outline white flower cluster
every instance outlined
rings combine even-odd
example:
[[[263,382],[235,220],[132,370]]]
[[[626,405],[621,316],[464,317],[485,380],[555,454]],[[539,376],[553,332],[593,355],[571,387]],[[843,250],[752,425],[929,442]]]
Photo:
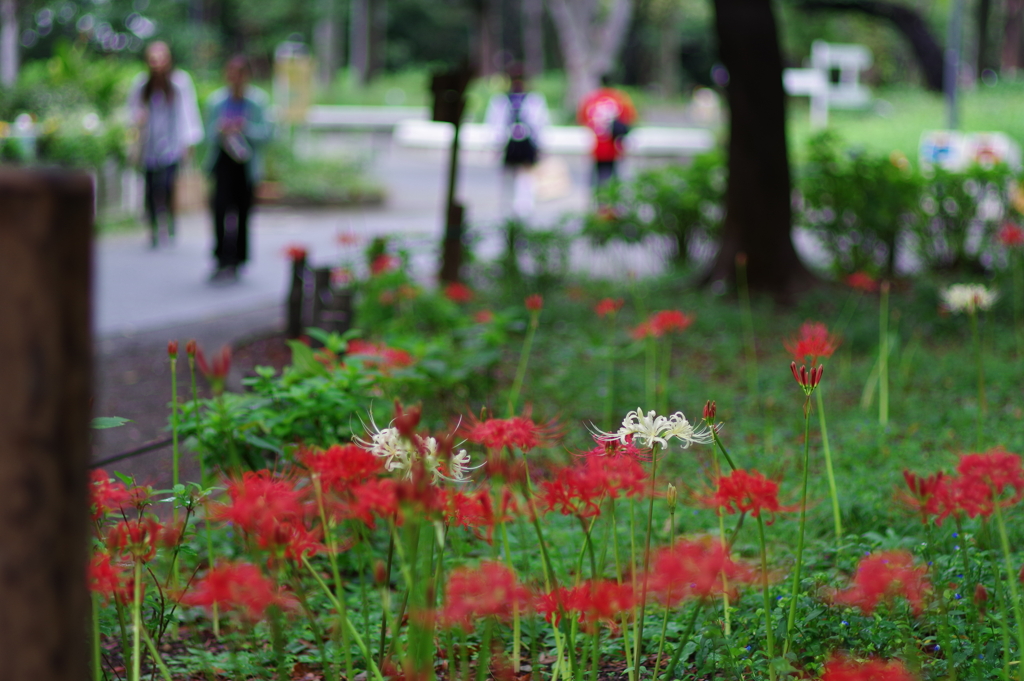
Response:
[[[990,310],[998,296],[997,290],[990,290],[979,284],[955,284],[944,290],[941,295],[944,304],[951,312],[958,313],[964,312],[971,314],[979,310],[983,311]]]
[[[407,479],[411,478],[414,463],[418,457],[422,457],[424,468],[432,474],[434,485],[443,479],[455,482],[465,481],[471,458],[465,449],[453,451],[448,462],[448,475],[442,473],[436,438],[428,437],[419,438],[423,449],[422,454],[411,441],[402,437],[397,428],[391,427],[379,429],[371,421],[374,431],[369,442],[355,437],[355,442],[372,454],[385,460],[384,466],[387,471],[396,473]]]
[[[680,442],[685,449],[692,444],[709,444],[714,440],[710,429],[703,425],[696,430],[680,411],[668,416],[658,416],[654,410],[645,413],[639,408],[626,415],[619,430],[613,433],[607,433],[597,429],[596,434],[599,440],[607,442],[618,441],[623,445],[627,445],[627,439],[631,436],[636,446],[649,447],[659,443],[664,449],[668,447],[669,441],[674,439]]]

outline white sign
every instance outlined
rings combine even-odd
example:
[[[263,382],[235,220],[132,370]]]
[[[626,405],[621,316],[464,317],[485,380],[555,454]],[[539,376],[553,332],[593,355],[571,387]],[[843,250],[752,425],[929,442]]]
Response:
[[[818,128],[827,126],[829,108],[849,109],[864,108],[871,103],[871,93],[860,81],[861,72],[871,67],[873,61],[871,51],[863,45],[827,43],[819,40],[812,43],[811,67],[803,69],[785,69],[783,73],[784,88],[790,96],[810,96],[810,115],[812,127]]]

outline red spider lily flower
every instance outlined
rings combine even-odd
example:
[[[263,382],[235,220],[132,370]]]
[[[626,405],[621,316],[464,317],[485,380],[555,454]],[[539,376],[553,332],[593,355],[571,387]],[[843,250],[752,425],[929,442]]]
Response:
[[[321,542],[322,536],[322,527],[310,531],[302,522],[293,521],[266,523],[256,535],[258,548],[276,552],[281,550],[285,558],[298,562],[305,556],[314,556],[327,549]]]
[[[305,246],[297,244],[293,244],[286,247],[283,252],[286,257],[292,262],[305,261],[308,255],[307,249]]]
[[[940,516],[944,508],[944,502],[948,499],[949,489],[949,478],[941,471],[926,477],[917,475],[905,468],[903,474],[910,492],[902,491],[897,494],[897,500],[920,514],[922,523],[927,524],[930,516]]]
[[[811,357],[811,367],[815,367],[820,359],[826,359],[832,356],[840,342],[837,336],[829,333],[825,324],[818,322],[807,322],[800,326],[799,336],[795,339],[791,339],[784,342],[785,349],[793,356],[795,362],[805,362],[807,357]]]
[[[717,409],[715,401],[708,400],[706,403],[703,410],[703,419],[709,424],[714,424],[716,417]]]
[[[519,449],[524,452],[549,444],[550,439],[557,436],[555,424],[538,425],[527,416],[519,416],[507,419],[491,419],[480,421],[471,416],[461,430],[468,441],[483,445],[490,450],[499,450],[507,447]]]
[[[358,339],[353,339],[348,342],[347,354],[351,356],[361,356],[365,364],[380,367],[385,370],[410,366],[415,362],[412,355],[406,351]]]
[[[474,315],[474,322],[481,324],[488,324],[494,321],[494,315],[492,311],[485,309],[481,310]]]
[[[595,313],[600,317],[605,317],[614,315],[621,309],[624,303],[623,299],[604,298],[595,305]]]
[[[1000,228],[997,235],[997,239],[1004,247],[1011,248],[1016,248],[1024,245],[1024,228],[1012,222],[1005,222]]]
[[[509,522],[519,509],[510,489],[503,484],[501,494],[501,507],[499,512],[495,511],[491,489],[483,488],[471,493],[456,491],[447,494],[445,513],[452,525],[476,530],[487,529],[484,538],[489,543],[493,543],[493,529],[499,522]]]
[[[710,507],[722,509],[729,513],[749,513],[755,518],[766,512],[773,514],[794,509],[781,506],[778,499],[779,484],[755,470],[747,471],[739,469],[718,478],[715,492],[701,499],[702,503]]]
[[[852,288],[859,290],[865,293],[876,293],[879,289],[879,284],[877,280],[865,271],[860,271],[849,275],[844,279],[845,283]]]
[[[575,613],[578,621],[590,628],[604,622],[614,627],[616,617],[634,607],[636,599],[632,586],[628,583],[621,584],[608,580],[585,582],[575,587],[561,587],[551,592],[540,595],[536,600],[535,606],[538,612],[544,615],[546,621],[559,625],[562,613]]]
[[[527,297],[524,302],[526,309],[532,312],[539,312],[543,307],[543,299],[541,295],[537,294],[534,294]]]
[[[110,551],[119,555],[130,555],[143,562],[147,562],[154,557],[162,536],[162,525],[152,518],[141,518],[143,519],[122,520],[108,530],[107,541],[107,546]]]
[[[201,348],[197,346],[195,355],[198,368],[210,383],[214,394],[219,394],[223,392],[226,379],[230,370],[232,353],[230,346],[224,345],[218,354],[213,357],[212,363],[208,363]]]
[[[796,363],[792,361],[791,366],[792,374],[797,382],[802,388],[807,396],[819,385],[823,373],[824,365],[819,365],[815,368],[813,365],[809,372],[803,364],[798,369]]]
[[[445,595],[445,602],[439,617],[442,626],[472,630],[477,619],[494,615],[503,620],[511,619],[516,608],[521,612],[529,605],[529,591],[519,583],[514,572],[506,566],[496,562],[484,561],[476,570],[464,567],[456,568],[450,575]]]
[[[473,300],[475,296],[474,292],[466,284],[455,282],[447,285],[444,289],[444,293],[445,297],[454,302],[459,303],[467,303]]]
[[[896,596],[902,596],[908,600],[914,613],[918,614],[922,613],[925,594],[930,588],[925,567],[914,567],[912,554],[906,551],[897,550],[878,552],[861,559],[851,587],[844,591],[834,593],[832,597],[833,602],[858,608],[867,614],[871,614],[879,602],[891,603]]]
[[[883,661],[875,659],[864,661],[855,661],[841,656],[832,658],[826,663],[819,681],[917,681],[916,677],[898,660]]]
[[[380,275],[398,269],[401,263],[397,257],[387,254],[383,254],[376,257],[371,263],[370,268],[372,275]]]
[[[673,547],[660,549],[653,557],[648,578],[648,593],[666,607],[676,607],[684,601],[692,598],[707,599],[722,593],[726,582],[732,592],[739,583],[749,583],[755,580],[755,572],[750,568],[732,560],[726,547],[721,541],[709,538],[681,541]]]
[[[1013,489],[1011,504],[1020,500],[1024,494],[1024,473],[1020,456],[997,448],[985,453],[962,454],[957,470],[962,479],[972,481],[989,488],[993,497],[998,498],[1009,488]]]
[[[911,674],[899,660],[884,661],[880,660],[856,661],[843,657],[834,657],[826,662],[820,681],[917,681],[916,677]]]
[[[362,448],[351,444],[342,446],[335,444],[326,450],[308,449],[301,449],[295,458],[313,474],[319,477],[324,489],[337,492],[343,492],[351,486],[363,483],[383,472],[382,460]]]
[[[278,476],[267,470],[244,472],[241,478],[230,480],[227,485],[227,491],[231,502],[226,505],[217,504],[211,508],[211,516],[216,520],[228,521],[234,524],[247,534],[255,534],[267,532],[280,522],[287,522],[304,516],[302,501],[302,493],[296,489],[294,481]]]
[[[294,608],[295,600],[262,574],[256,566],[240,562],[236,563],[226,562],[214,567],[187,592],[182,596],[182,603],[191,606],[201,606],[212,612],[213,605],[217,605],[222,608],[237,611],[244,619],[255,623],[263,618],[268,608],[275,606],[285,610]]]
[[[581,458],[591,458],[595,457],[614,458],[626,457],[638,461],[649,461],[651,457],[651,449],[640,448],[633,444],[633,436],[627,434],[624,445],[621,440],[602,440],[600,435],[593,435],[595,442],[595,447],[581,454]]]
[[[102,551],[97,551],[92,556],[89,564],[88,579],[89,589],[103,596],[105,603],[112,597],[123,603],[131,599],[131,593],[127,587],[130,582],[121,566],[115,563],[110,554]]]
[[[169,340],[167,347],[167,352],[170,359],[177,359],[179,345],[177,340]]]
[[[575,515],[580,518],[593,517],[600,514],[600,506],[603,501],[623,496],[633,498],[642,496],[648,492],[646,473],[637,461],[628,457],[613,457],[609,458],[594,457],[585,460],[584,464],[562,468],[556,472],[554,479],[542,482],[539,497],[546,511],[557,510],[564,515]]]
[[[399,400],[395,400],[394,406],[395,410],[395,415],[391,425],[398,431],[400,435],[407,439],[414,440],[415,431],[420,421],[422,413],[422,405],[418,404],[406,409]],[[448,451],[452,448],[449,444]]]
[[[103,469],[96,469],[91,474],[91,481],[90,492],[93,521],[98,521],[114,510],[119,509],[129,504],[131,497],[130,493],[122,482],[111,479]]]
[[[351,500],[346,507],[347,515],[360,521],[369,527],[375,527],[375,517],[385,518],[389,520],[396,517],[399,509],[398,499],[396,490],[397,482],[391,478],[376,478],[351,489]]]
[[[659,338],[671,332],[682,332],[692,324],[694,317],[679,311],[666,310],[656,312],[638,326],[634,328],[631,334],[634,339],[639,340],[649,337]]]

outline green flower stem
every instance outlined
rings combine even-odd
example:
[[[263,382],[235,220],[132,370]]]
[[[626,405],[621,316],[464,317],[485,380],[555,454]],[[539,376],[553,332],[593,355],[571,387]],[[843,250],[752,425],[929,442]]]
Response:
[[[709,423],[708,424],[712,434],[713,440],[718,449],[724,457],[731,470],[734,471],[737,469],[729,453],[725,447],[714,425]]]
[[[100,612],[99,593],[93,592],[91,598],[92,632],[92,651],[93,681],[104,681],[104,677],[102,671],[102,666],[100,634],[99,626],[100,622]]]
[[[660,368],[661,372],[661,379],[655,390],[660,397],[658,412],[663,414],[668,413],[668,386],[670,381],[672,349],[671,336],[666,333],[663,343],[663,356]]]
[[[384,680],[378,667],[372,658],[366,645],[362,638],[351,624],[347,617],[343,616],[342,623],[345,628],[356,644],[366,661],[369,668],[370,675],[377,681],[384,681]],[[325,594],[335,607],[340,614],[346,612],[334,595],[331,590],[312,566],[307,556],[303,555],[302,562],[317,582],[321,587]]]
[[[147,647],[152,655],[159,670],[165,681],[173,681],[171,673],[162,659],[155,644],[147,631],[143,628],[141,633],[145,640]]]
[[[889,282],[882,282],[880,289],[881,293],[880,297],[879,346],[879,424],[884,427],[888,424],[889,416],[889,382],[888,361],[889,349],[888,345],[889,307],[889,293],[890,287]]]
[[[983,422],[987,412],[987,404],[985,392],[983,359],[978,320],[978,312],[971,310],[968,315],[970,322],[977,372],[978,401],[977,424],[977,440],[976,444],[978,449],[982,449],[983,433]]]
[[[328,520],[323,499],[322,484],[318,474],[313,474],[313,486],[319,514],[328,551],[328,556],[335,587],[337,600],[341,604],[343,609],[347,608],[343,587],[337,562],[337,553],[333,530]],[[346,629],[342,626],[341,635],[341,643],[345,661],[346,679],[354,678],[350,646]],[[339,611],[339,617],[347,619],[347,613]]]
[[[487,617],[484,626],[484,632],[481,641],[478,659],[476,681],[485,681],[488,677],[490,667],[491,647],[491,643],[493,628],[493,617]]]
[[[843,532],[842,528],[841,515],[833,467],[823,402],[821,384],[815,389],[819,418],[819,426],[822,436],[822,442],[828,482],[830,491],[837,545],[839,545]]]
[[[1010,546],[1003,513],[998,499],[994,499],[994,513],[996,517],[999,533],[1011,603],[1016,623],[1016,630],[1018,641],[1018,654],[1021,659],[1019,668],[1024,675],[1024,614],[1018,589],[1018,575],[1014,568]],[[1004,611],[1004,620],[1008,620],[1008,612]]]
[[[748,385],[748,389],[753,399],[756,413],[760,413],[759,378],[759,370],[756,349],[756,343],[745,260],[737,257],[736,268],[737,287],[743,319]]]
[[[133,637],[132,660],[130,681],[140,681],[141,677],[141,631],[142,627],[141,612],[142,591],[141,587],[142,577],[142,561],[136,556],[134,562],[133,604],[132,613]]]
[[[633,667],[631,649],[629,638],[629,630],[626,616],[624,613],[621,617],[621,629],[623,637],[623,646],[626,659],[627,668],[632,669]],[[623,582],[623,574],[617,534],[613,532],[612,543],[615,564],[617,584],[621,586]],[[617,528],[616,509],[615,499],[614,498],[609,501],[610,509],[610,524],[612,528]]]
[[[1011,255],[1011,262],[1013,286],[1014,310],[1014,326],[1018,360],[1024,359],[1024,272],[1022,272],[1022,255],[1019,251]]]
[[[672,658],[665,670],[666,676],[671,679],[681,659],[682,653],[687,643],[694,633],[698,617],[703,609],[705,601],[701,600],[694,605],[691,617],[684,633],[677,644]],[[656,681],[657,677],[651,677]]]
[[[636,571],[635,567],[637,563],[636,530],[635,514],[636,500],[631,498],[629,508],[630,540],[630,571],[632,592],[636,594],[637,588]],[[634,618],[633,627],[634,647],[638,647],[636,643],[638,634],[639,622],[639,612],[638,608],[635,604],[633,609]],[[637,681],[639,670],[639,661],[634,654],[633,663],[631,667],[631,681]]]
[[[656,445],[652,450],[651,496],[649,504],[643,559],[643,577],[641,593],[639,616],[639,623],[636,638],[634,642],[634,659],[638,665],[642,656],[644,623],[647,601],[648,578],[650,559],[650,551],[653,522],[653,515],[656,487],[658,456],[658,449]]]
[[[518,601],[513,604],[513,654],[512,659],[514,672],[518,674],[521,666],[520,660],[521,656],[521,614]],[[499,528],[505,552],[505,561],[508,568],[515,575],[515,570],[512,559],[512,553],[505,523],[502,520],[499,524]],[[498,507],[500,513],[500,501]]]
[[[997,606],[1001,614],[1000,620],[1003,648],[1003,681],[1010,681],[1010,638],[1008,622],[1008,614],[1006,610],[1006,598],[1001,582],[998,560],[990,551],[990,567],[992,572],[994,589],[996,594]],[[986,518],[983,525],[986,537],[986,545],[990,547],[992,543],[991,530]]]
[[[783,652],[783,656],[789,652],[792,642],[792,630],[795,623],[797,597],[799,592],[800,581],[802,569],[805,533],[809,470],[809,429],[811,404],[809,394],[804,403],[805,418],[803,472],[799,529],[795,568],[793,574],[790,608],[787,621],[786,636]]]
[[[723,604],[724,633],[727,638],[731,635],[731,618],[730,605],[728,591],[728,580],[724,572],[722,576],[723,584],[722,600]],[[720,449],[732,469],[735,470],[731,460],[720,441],[716,431],[714,425],[709,423],[709,427],[712,433],[713,440],[718,446],[713,452],[713,465],[716,476],[720,476],[721,472],[717,454]],[[725,542],[724,516],[720,511],[718,515],[719,531],[721,540]],[[732,543],[731,541],[726,545],[731,547]],[[658,678],[656,674],[654,678]]]
[[[659,640],[659,644],[652,678],[657,680],[663,653],[669,615],[669,607],[664,608],[662,625]],[[674,549],[675,535],[675,506],[669,508],[670,518],[670,548]]]
[[[386,563],[386,581],[382,588],[386,591],[390,586],[396,542],[393,531],[389,533],[389,542]],[[380,635],[378,658],[378,665],[383,666],[385,654],[385,650],[387,629],[387,617],[382,617]],[[394,519],[389,524],[394,525]]]
[[[776,675],[772,664],[775,656],[774,645],[774,630],[772,624],[772,604],[769,596],[766,543],[763,520],[759,513],[757,519],[758,523],[761,567],[761,583],[765,615],[767,655],[769,668],[770,681],[775,681]]]
[[[513,384],[509,397],[507,411],[509,419],[516,414],[516,407],[525,376],[532,347],[536,331],[539,325],[539,320],[540,310],[531,311],[530,321]]]
[[[131,662],[132,652],[128,642],[127,627],[125,619],[124,607],[115,595],[114,601],[121,637],[121,647],[127,656],[125,660],[126,668],[131,668]]]
[[[588,528],[585,522],[581,518],[581,523],[584,529],[587,549],[590,561],[591,573],[591,578],[595,583],[599,576],[597,567],[596,554],[593,545],[591,533],[594,525],[597,519],[595,517]],[[592,650],[592,660],[590,677],[591,681],[597,681],[599,668],[600,648],[600,625],[595,623],[593,632],[591,636]]]
[[[201,446],[198,458],[201,486],[205,489],[207,485],[207,478],[204,461],[203,449],[202,424],[200,414],[200,407],[198,397],[194,355],[189,353],[188,358],[193,409],[196,421],[196,437]],[[209,520],[208,505],[207,500],[204,496],[203,504],[204,512],[204,530],[208,565],[212,568],[214,564],[212,537]],[[215,601],[212,607],[213,635],[219,638],[220,632],[220,622],[218,605]]]
[[[972,578],[967,548],[967,542],[963,530],[961,517],[957,514],[953,514],[961,547],[960,552],[963,565],[964,585],[961,595],[968,605],[969,625],[974,631],[976,637],[975,644],[977,648],[981,649],[981,637],[977,627],[978,619],[977,615],[978,607],[974,599],[974,594],[968,586],[976,581]],[[981,582],[980,577],[977,581]]]

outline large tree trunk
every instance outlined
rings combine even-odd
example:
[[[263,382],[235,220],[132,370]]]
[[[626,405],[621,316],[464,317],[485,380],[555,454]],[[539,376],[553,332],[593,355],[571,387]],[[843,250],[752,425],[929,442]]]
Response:
[[[522,35],[523,61],[524,70],[527,77],[535,77],[543,74],[545,67],[543,14],[543,0],[522,0]]]
[[[547,0],[550,13],[558,33],[565,71],[569,81],[565,105],[573,111],[581,99],[599,86],[601,77],[609,72],[618,57],[633,11],[633,0],[612,0],[604,9],[592,0]]]
[[[500,13],[497,0],[479,0],[476,4],[476,21],[477,25],[475,51],[476,72],[479,77],[489,77],[498,71],[505,64],[497,64],[495,58],[500,49],[499,31],[497,25]]]
[[[349,39],[349,75],[356,84],[361,85],[366,84],[369,74],[370,58],[370,0],[350,0]]]
[[[1000,63],[1000,70],[1003,75],[1012,77],[1021,65],[1020,54],[1022,23],[1022,17],[1024,17],[1024,0],[1006,0],[1003,36]]]
[[[317,78],[321,86],[328,87],[333,80],[339,65],[339,58],[341,54],[341,35],[338,29],[337,0],[322,0],[322,14],[314,29],[314,45],[317,58]]]
[[[989,60],[989,19],[991,12],[991,0],[978,0],[976,21],[977,27],[976,77],[980,78],[982,73],[985,69],[990,67]]]
[[[933,92],[943,92],[943,74],[944,68],[943,51],[932,34],[925,19],[911,7],[879,0],[807,0],[800,5],[801,9],[812,11],[824,10],[857,12],[889,21],[909,42],[924,76],[926,87]]]
[[[18,48],[19,30],[17,18],[17,0],[0,0],[0,84],[4,87],[12,87],[16,82],[19,69],[19,57]]]
[[[726,208],[720,250],[707,276],[710,281],[734,280],[737,255],[744,252],[747,258],[747,278],[751,289],[767,292],[782,300],[792,299],[812,285],[814,278],[797,256],[791,238],[790,174],[786,140],[785,101],[782,80],[782,63],[775,20],[770,0],[714,0],[719,57],[729,73],[727,92],[730,115]]]
[[[0,678],[14,680],[77,681],[88,677],[88,596],[86,586],[88,539],[87,463],[88,458],[91,343],[89,302],[93,195],[91,182],[85,174],[16,171],[0,170],[0,380],[5,395],[0,415],[0,661]]]

